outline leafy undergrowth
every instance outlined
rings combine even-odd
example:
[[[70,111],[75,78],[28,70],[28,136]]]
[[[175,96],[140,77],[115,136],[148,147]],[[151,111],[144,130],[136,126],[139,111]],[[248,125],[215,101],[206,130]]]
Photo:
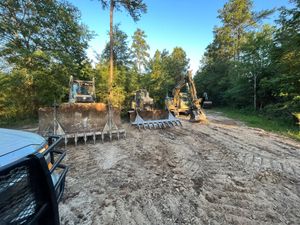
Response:
[[[221,112],[226,116],[233,119],[241,121],[248,125],[248,126],[253,127],[264,129],[264,130],[273,132],[285,135],[294,139],[300,141],[300,127],[299,127],[291,122],[293,120],[286,120],[286,121],[278,119],[271,118],[259,113],[248,110],[243,110],[228,108],[216,108],[210,111]]]
[[[14,119],[4,120],[0,120],[0,127],[4,128],[19,129],[23,129],[27,128],[36,127],[38,126],[38,122],[37,118],[27,118],[25,119]]]

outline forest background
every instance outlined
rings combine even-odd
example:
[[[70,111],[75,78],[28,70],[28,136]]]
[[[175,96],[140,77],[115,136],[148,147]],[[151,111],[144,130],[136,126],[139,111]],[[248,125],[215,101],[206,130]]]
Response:
[[[213,29],[214,39],[208,46],[201,61],[201,65],[194,77],[199,98],[205,91],[213,102],[213,106],[242,109],[264,115],[272,119],[292,123],[292,113],[300,112],[300,0],[293,0],[291,7],[257,12],[253,10],[253,2],[249,0],[229,0],[218,12],[220,24]],[[2,0],[0,6],[0,125],[10,124],[16,121],[37,118],[37,112],[40,107],[53,105],[54,101],[59,103],[68,101],[68,82],[71,75],[80,79],[90,80],[94,77],[96,81],[97,102],[106,102],[108,97],[108,89],[110,46],[109,40],[102,53],[98,57],[96,65],[92,64],[86,53],[89,41],[94,37],[94,33],[85,25],[81,21],[81,15],[79,9],[67,1],[51,0],[47,1],[27,0]],[[112,93],[114,106],[127,110],[133,93],[140,88],[146,88],[154,99],[157,107],[163,108],[165,95],[171,91],[179,80],[189,72],[189,59],[184,49],[179,46],[174,48],[171,52],[164,49],[156,50],[153,56],[150,56],[147,41],[147,34],[140,27],[132,34],[128,34],[120,29],[120,25],[114,24],[114,76]],[[265,18],[275,12],[279,14],[278,18],[271,24],[265,23]],[[129,35],[132,41],[128,43]]]

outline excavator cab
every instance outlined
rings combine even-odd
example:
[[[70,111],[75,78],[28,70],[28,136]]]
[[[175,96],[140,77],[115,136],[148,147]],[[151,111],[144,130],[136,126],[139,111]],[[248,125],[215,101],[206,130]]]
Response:
[[[169,95],[166,96],[165,101],[166,108],[176,116],[182,115],[187,115],[189,114],[191,102],[188,93],[182,92],[180,92],[179,95],[179,101],[178,99],[176,106],[174,103],[174,99],[173,95],[171,98]]]
[[[134,95],[133,99],[131,102],[131,109],[138,109],[150,111],[153,109],[154,105],[153,97],[152,99],[149,95],[149,92],[145,89],[141,89],[135,92]]]
[[[70,91],[69,92],[69,103],[90,103],[95,102],[95,82],[94,77],[92,81],[78,80],[74,80],[72,75],[71,77],[70,77],[69,87]]]

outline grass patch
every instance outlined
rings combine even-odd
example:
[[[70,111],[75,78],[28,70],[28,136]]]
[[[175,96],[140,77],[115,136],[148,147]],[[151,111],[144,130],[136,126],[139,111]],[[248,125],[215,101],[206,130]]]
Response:
[[[216,108],[211,111],[221,112],[226,116],[230,118],[244,122],[247,126],[254,127],[264,129],[264,130],[273,132],[285,135],[294,139],[300,141],[300,132],[299,127],[298,127],[290,120],[283,121],[283,120],[271,118],[259,113],[248,110],[243,109],[243,110],[228,108]]]

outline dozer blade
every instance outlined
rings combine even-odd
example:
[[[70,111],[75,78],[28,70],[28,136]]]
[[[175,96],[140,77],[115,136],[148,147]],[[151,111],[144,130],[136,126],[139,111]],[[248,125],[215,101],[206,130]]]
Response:
[[[126,137],[126,133],[124,129],[119,129],[117,123],[118,120],[119,124],[120,125],[121,125],[120,114],[121,113],[119,113],[117,118],[116,118],[113,107],[112,108],[110,104],[108,107],[108,118],[101,135],[102,139],[102,143],[106,135],[108,135],[110,141],[112,141],[112,137],[115,135],[116,135],[118,140],[120,139],[120,134],[122,135],[123,133],[124,138]]]
[[[86,143],[89,138],[92,138],[94,143],[100,138],[103,142],[107,137],[110,141],[115,136],[119,139],[121,136],[126,137],[125,129],[118,129],[121,125],[120,111],[111,107],[107,107],[104,103],[73,103],[75,104],[65,103],[57,107],[48,107],[39,109],[39,133],[44,136],[55,135],[62,135],[65,139],[65,144],[67,144],[69,139],[73,139],[76,146],[79,138],[81,138]]]
[[[135,119],[130,123],[134,126],[135,126],[140,129],[142,128],[147,129],[151,129],[164,128],[178,126],[182,126],[180,120],[176,118],[173,114],[168,111],[164,111],[157,110],[153,111],[140,111],[142,112],[135,111]]]

